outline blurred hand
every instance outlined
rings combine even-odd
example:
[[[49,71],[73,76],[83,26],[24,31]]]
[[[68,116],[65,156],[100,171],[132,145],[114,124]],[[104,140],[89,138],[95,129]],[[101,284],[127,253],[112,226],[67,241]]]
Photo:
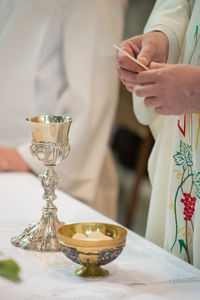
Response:
[[[15,171],[26,172],[30,172],[30,170],[27,164],[26,163],[17,151],[18,150],[10,148],[4,147],[0,147],[0,172],[9,171]]]
[[[135,87],[134,91],[136,95],[141,97],[145,97],[145,105],[148,107],[153,107],[157,114],[168,115],[182,115],[187,113],[191,113],[200,111],[200,66],[195,66],[178,64],[176,65],[164,64],[152,63],[150,66],[151,70],[141,72],[137,77],[139,85]]]
[[[131,38],[121,43],[120,47],[136,58],[145,65],[149,66],[152,61],[157,62],[166,62],[168,55],[168,38],[164,33],[160,32],[151,32]],[[117,58],[118,64],[117,69],[121,80],[125,85],[127,89],[131,92],[133,91],[134,87],[137,83],[137,74],[144,70],[141,67],[122,54],[118,52]]]

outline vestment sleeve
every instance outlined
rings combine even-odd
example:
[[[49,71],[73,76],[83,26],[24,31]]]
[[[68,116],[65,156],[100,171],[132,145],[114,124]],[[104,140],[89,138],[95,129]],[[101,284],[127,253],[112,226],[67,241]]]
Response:
[[[169,48],[168,63],[177,63],[177,62],[183,42],[185,34],[188,24],[191,12],[191,8],[190,4],[188,0],[157,0],[152,12],[146,25],[144,31],[145,33],[151,31],[158,30],[164,32],[167,36],[169,40]]]

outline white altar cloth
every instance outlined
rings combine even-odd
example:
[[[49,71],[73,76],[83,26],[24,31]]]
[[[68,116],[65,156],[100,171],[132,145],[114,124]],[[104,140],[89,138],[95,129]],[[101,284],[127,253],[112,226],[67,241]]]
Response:
[[[50,253],[43,253],[28,251],[18,248],[12,246],[10,242],[11,237],[21,233],[25,226],[32,221],[39,221],[43,202],[41,196],[43,191],[38,178],[30,174],[8,173],[0,173],[0,250],[6,258],[10,257],[16,260],[21,268],[20,276],[22,280],[21,283],[16,284],[0,277],[0,300],[10,300],[14,299],[23,300],[65,300],[63,299],[100,300],[110,299],[117,300],[149,300],[172,299],[195,300],[200,299],[200,270],[197,269],[130,231],[128,230],[127,243],[121,255],[115,261],[103,267],[110,271],[110,276],[100,279],[85,279],[77,277],[73,272],[80,266],[72,262],[64,256],[62,252]],[[55,203],[58,208],[58,213],[59,219],[67,223],[92,221],[103,222],[114,222],[85,205],[60,191],[56,191],[58,198]]]

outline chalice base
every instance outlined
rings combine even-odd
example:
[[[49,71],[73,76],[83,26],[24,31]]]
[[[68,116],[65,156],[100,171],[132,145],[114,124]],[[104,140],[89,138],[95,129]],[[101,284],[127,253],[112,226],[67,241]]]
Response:
[[[109,275],[109,271],[104,269],[99,266],[93,265],[86,265],[88,266],[83,266],[82,268],[75,271],[75,273],[77,276],[86,277],[94,277],[92,278],[99,277],[104,277]]]
[[[11,242],[14,246],[23,248],[23,249],[42,252],[51,252],[60,251],[60,247],[57,238],[57,233],[56,235],[57,230],[60,226],[64,225],[64,223],[59,221],[57,217],[53,214],[49,214],[50,215],[46,216],[43,215],[40,221],[36,223],[32,223],[28,225],[22,233],[18,236],[11,238]]]

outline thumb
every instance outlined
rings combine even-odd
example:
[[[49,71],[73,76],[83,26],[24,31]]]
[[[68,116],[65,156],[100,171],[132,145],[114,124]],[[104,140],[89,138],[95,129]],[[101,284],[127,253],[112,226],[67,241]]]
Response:
[[[149,47],[143,47],[137,57],[138,60],[146,66],[149,66],[150,62],[151,64],[152,59],[152,55],[153,55],[149,49]]]
[[[152,62],[150,65],[150,69],[159,69],[163,67],[163,66],[167,64],[161,63]]]

